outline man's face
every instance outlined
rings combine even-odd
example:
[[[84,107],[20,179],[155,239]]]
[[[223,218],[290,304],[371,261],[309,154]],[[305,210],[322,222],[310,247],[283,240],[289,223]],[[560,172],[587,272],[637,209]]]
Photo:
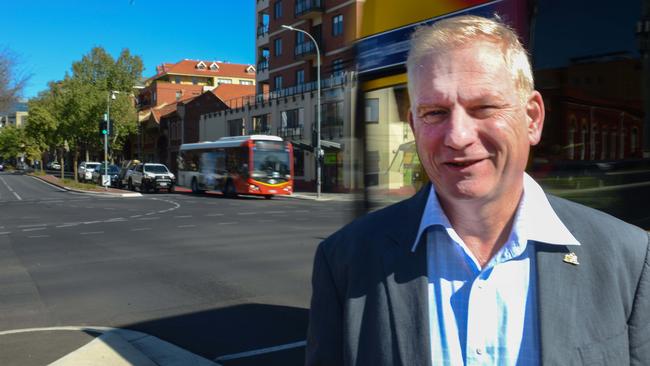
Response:
[[[426,171],[443,203],[456,200],[479,200],[483,202],[495,202],[500,198],[520,192],[530,147],[540,140],[544,114],[542,99],[538,92],[533,92],[524,102],[517,92],[513,78],[506,68],[499,45],[487,41],[480,42],[424,57],[410,76],[412,94],[409,121],[415,135],[419,156]]]

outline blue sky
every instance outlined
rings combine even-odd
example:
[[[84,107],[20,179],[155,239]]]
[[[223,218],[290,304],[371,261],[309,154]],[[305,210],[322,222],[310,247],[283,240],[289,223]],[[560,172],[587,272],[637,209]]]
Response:
[[[236,63],[255,63],[255,0],[160,1],[148,0],[1,0],[0,7],[2,30],[0,34],[0,49],[7,48],[16,56],[19,71],[32,76],[23,94],[27,98],[37,95],[39,91],[46,89],[48,81],[62,79],[73,63],[96,46],[103,46],[113,57],[117,57],[123,48],[128,48],[132,54],[139,55],[143,60],[145,68],[143,75],[147,77],[154,75],[156,66],[164,62],[176,62],[182,59],[198,59],[226,61]]]

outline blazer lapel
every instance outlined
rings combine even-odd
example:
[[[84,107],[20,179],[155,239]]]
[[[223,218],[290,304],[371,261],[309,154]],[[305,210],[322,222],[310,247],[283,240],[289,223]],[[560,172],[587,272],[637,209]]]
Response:
[[[537,262],[538,307],[540,331],[540,340],[542,365],[564,365],[573,364],[573,359],[576,355],[571,352],[571,345],[579,336],[576,332],[580,325],[577,321],[579,309],[576,305],[577,295],[577,280],[579,267],[565,262],[564,257],[569,251],[566,246],[536,243]],[[573,248],[578,251],[578,247]]]
[[[428,185],[401,207],[390,235],[394,242],[388,243],[382,254],[383,258],[384,274],[389,311],[395,336],[397,354],[403,365],[431,365],[429,322],[428,309],[428,289],[426,250],[426,235],[422,235],[415,253],[411,252],[411,247],[416,237],[422,215],[430,190]]]

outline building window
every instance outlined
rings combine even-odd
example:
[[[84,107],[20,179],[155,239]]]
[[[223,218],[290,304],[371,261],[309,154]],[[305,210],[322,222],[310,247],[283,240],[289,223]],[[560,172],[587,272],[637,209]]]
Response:
[[[228,125],[228,132],[229,136],[240,136],[244,135],[244,129],[243,120],[244,119],[241,118],[237,119],[229,120],[227,121]]]
[[[302,69],[296,71],[296,85],[299,85],[304,84],[305,80],[304,70]]]
[[[342,34],[343,32],[343,15],[341,14],[332,18],[332,36],[338,36]]]
[[[232,84],[232,79],[220,78],[219,79],[218,77],[217,82],[218,85],[223,84]]]
[[[238,82],[242,85],[253,85],[253,81],[249,80],[241,80]]]
[[[197,85],[198,83],[198,78],[196,77],[192,77],[192,83],[193,85]]]
[[[276,76],[274,79],[274,84],[275,90],[277,90],[282,89],[283,85],[283,77],[281,76]]]
[[[379,123],[379,98],[369,98],[365,100],[365,123]]]
[[[281,56],[282,54],[282,38],[278,38],[274,40],[274,55],[277,56]]]
[[[379,151],[367,151],[366,156],[366,186],[377,186],[379,183],[379,176],[380,156]]]
[[[282,1],[276,1],[274,4],[274,19],[277,19],[282,17]]]
[[[180,76],[175,76],[174,81],[176,84],[180,84],[181,83],[181,79]]]
[[[342,74],[344,69],[344,63],[342,59],[337,59],[333,61],[332,66],[332,74],[333,76],[337,76]]]

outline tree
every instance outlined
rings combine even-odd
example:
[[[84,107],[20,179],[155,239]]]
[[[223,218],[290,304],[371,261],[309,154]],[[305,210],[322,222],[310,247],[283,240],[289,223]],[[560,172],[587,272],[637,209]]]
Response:
[[[20,95],[29,77],[22,75],[18,75],[16,68],[16,57],[8,49],[0,50],[0,111],[6,111],[14,104]]]

